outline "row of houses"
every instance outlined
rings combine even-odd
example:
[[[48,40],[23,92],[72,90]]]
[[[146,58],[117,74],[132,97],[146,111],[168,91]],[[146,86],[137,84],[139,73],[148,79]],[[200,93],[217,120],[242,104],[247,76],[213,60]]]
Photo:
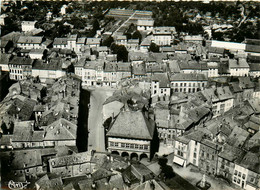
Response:
[[[23,80],[29,77],[39,77],[41,81],[45,81],[48,79],[56,79],[66,75],[67,72],[66,69],[69,66],[64,66],[64,61],[60,58],[56,58],[48,60],[50,61],[45,62],[44,60],[40,59],[34,59],[27,57],[12,56],[8,54],[1,54],[3,61],[4,62],[1,62],[2,71],[6,71],[9,72],[10,79],[18,81]],[[42,55],[41,53],[38,54]]]
[[[47,82],[52,86],[47,88],[37,83],[35,83],[30,80],[24,80],[14,84],[10,87],[8,96],[1,102],[1,135],[2,133],[1,142],[1,149],[44,148],[69,145],[67,146],[76,146],[78,109],[79,103],[80,80],[72,77],[64,77],[56,81],[51,81]]]
[[[226,179],[228,181],[245,189],[259,189],[259,169],[258,165],[259,159],[258,151],[259,139],[259,98],[252,97],[247,100],[238,102],[234,100],[240,96],[235,95],[232,86],[223,86],[225,87],[210,88],[191,94],[187,98],[182,94],[177,93],[172,96],[170,101],[161,101],[151,105],[147,115],[141,111],[146,107],[145,100],[139,95],[131,93],[127,91],[119,96],[114,95],[105,102],[103,106],[104,122],[110,117],[113,119],[107,131],[108,151],[125,157],[140,159],[144,157],[145,152],[149,158],[149,148],[153,143],[157,137],[167,144],[171,145],[174,156],[172,162],[186,168],[190,164],[207,174]],[[156,137],[149,136],[146,129],[149,131],[149,121],[153,121],[154,131]],[[134,106],[129,111],[125,108],[130,99]],[[148,120],[145,123],[141,124],[144,120]],[[136,131],[145,130],[141,132],[136,133]],[[140,135],[148,134],[146,137]],[[133,117],[135,121],[130,121]],[[241,96],[246,95],[242,93]],[[134,111],[133,108],[138,109]]]
[[[259,100],[254,99],[250,102],[245,102],[242,107],[236,107],[228,112],[224,115],[203,123],[197,130],[189,132],[181,136],[174,138],[173,146],[174,156],[173,162],[184,167],[192,165],[209,175],[213,175],[217,177],[221,177],[225,179],[229,182],[239,186],[244,189],[259,189],[259,167],[257,163],[259,163],[259,155],[256,150],[260,143],[255,140],[259,138],[259,111],[255,111],[255,109],[259,109]],[[243,116],[249,117],[241,122]]]

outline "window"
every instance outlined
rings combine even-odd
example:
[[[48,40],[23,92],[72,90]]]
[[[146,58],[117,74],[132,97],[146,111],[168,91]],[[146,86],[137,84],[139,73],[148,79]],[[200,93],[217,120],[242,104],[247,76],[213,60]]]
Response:
[[[207,158],[209,158],[209,153],[207,153]]]
[[[212,160],[214,160],[214,155],[212,155]]]
[[[137,144],[135,144],[135,149],[138,149],[139,147],[139,145]]]
[[[118,143],[116,141],[114,146],[117,147],[118,147]]]
[[[242,178],[245,179],[246,175],[244,174],[243,173]]]
[[[183,157],[183,151],[182,153],[179,149],[177,152],[178,155]]]
[[[204,151],[202,151],[201,156],[204,157]]]
[[[126,146],[126,148],[129,148],[130,146],[131,145],[127,143]]]
[[[196,159],[197,155],[195,152],[193,156],[194,157],[195,157]]]
[[[238,175],[236,174],[238,173],[236,169],[234,172],[234,175]]]
[[[184,87],[186,87],[186,83],[184,83]]]
[[[148,145],[144,145],[144,149],[147,150],[148,150]]]
[[[241,172],[240,173],[239,171],[238,176],[241,177]]]
[[[125,147],[125,143],[121,143],[121,147],[125,148],[123,147]]]
[[[182,85],[184,84],[180,83],[180,87],[182,87]]]
[[[130,144],[130,148],[134,149],[132,148],[134,148],[134,144]]]
[[[114,142],[110,142],[110,146],[114,146]]]
[[[139,145],[139,149],[144,149],[144,145]]]
[[[239,185],[240,183],[240,179],[238,177],[237,182]]]

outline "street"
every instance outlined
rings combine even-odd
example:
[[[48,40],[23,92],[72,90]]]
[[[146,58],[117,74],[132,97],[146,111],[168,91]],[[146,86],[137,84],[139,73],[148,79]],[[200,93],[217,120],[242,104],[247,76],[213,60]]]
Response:
[[[106,87],[101,87],[103,88],[97,88],[93,90],[91,90],[90,103],[89,111],[88,128],[88,133],[89,131],[88,138],[88,150],[92,149],[98,151],[105,151],[105,141],[104,130],[102,120],[102,113],[103,103],[105,102],[106,98],[112,95],[114,90],[110,88]]]

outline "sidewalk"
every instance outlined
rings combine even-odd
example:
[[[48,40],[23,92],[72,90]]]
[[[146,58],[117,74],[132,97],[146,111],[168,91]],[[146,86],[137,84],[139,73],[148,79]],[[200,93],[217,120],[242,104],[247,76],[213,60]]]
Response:
[[[202,179],[203,174],[194,166],[190,165],[185,168],[184,168],[173,163],[173,156],[172,154],[168,156],[168,164],[172,166],[175,173],[176,173],[181,176],[188,181],[193,185],[196,186],[196,183]],[[236,190],[240,188],[235,188],[231,186],[225,181],[224,180],[219,178],[215,178],[212,176],[210,176],[206,175],[206,181],[208,181],[211,185],[210,189],[219,190]]]

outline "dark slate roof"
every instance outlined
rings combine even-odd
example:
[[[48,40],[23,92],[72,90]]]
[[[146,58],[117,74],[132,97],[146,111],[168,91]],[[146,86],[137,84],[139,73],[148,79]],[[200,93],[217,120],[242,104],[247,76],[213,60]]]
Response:
[[[109,130],[107,134],[107,136],[119,137],[126,138],[130,138],[141,139],[152,140],[155,128],[155,127],[154,123],[150,120],[148,120],[144,114],[140,111],[122,111],[118,116],[113,124]]]
[[[246,51],[249,52],[253,52],[260,53],[260,46],[258,45],[248,45],[247,43],[246,48],[245,52]]]
[[[65,119],[61,118],[60,119],[47,126],[45,130],[46,131],[44,140],[76,140],[76,134],[77,126],[74,124]]]
[[[53,168],[61,167],[66,166],[77,165],[81,164],[88,163],[91,161],[91,157],[90,152],[83,152],[81,153],[76,153],[71,155],[67,155],[53,158],[49,160]]]
[[[18,43],[27,43],[38,44],[42,43],[43,39],[43,37],[39,36],[20,36],[20,37],[17,42]]]
[[[189,73],[188,74],[184,73],[178,73],[180,74],[175,74],[170,77],[170,80],[173,81],[207,81],[207,77],[203,74],[199,74]]]
[[[15,169],[24,169],[38,166],[42,165],[41,156],[40,150],[20,150],[18,151],[13,151],[14,158],[12,162],[12,168]]]
[[[168,73],[154,73],[151,78],[152,78],[153,81],[159,81],[159,87],[162,88],[168,88],[170,87],[170,83],[169,78],[167,74]]]
[[[22,57],[15,56],[10,62],[10,64],[17,65],[31,65],[32,67],[34,60],[33,59]]]
[[[15,142],[39,142],[43,141],[43,139],[44,131],[35,131],[33,130],[34,122],[30,121],[25,121],[23,122],[16,122],[15,124],[12,141]]]
[[[248,169],[257,173],[259,173],[260,169],[260,156],[259,152],[257,153],[247,152],[243,158],[240,162],[239,165],[243,166],[243,167]]]
[[[250,64],[250,69],[251,73],[253,71],[259,71],[260,73],[260,63],[254,63]]]
[[[7,65],[8,64],[11,57],[11,54],[8,54],[0,53],[0,63],[3,64]]]
[[[223,54],[225,49],[223,48],[214,47],[210,47],[208,51],[210,53]]]
[[[55,38],[53,44],[54,45],[67,45],[67,43],[68,39],[66,38]]]
[[[219,154],[220,157],[230,161],[233,162],[241,157],[241,155],[245,154],[244,153],[243,150],[240,149],[229,145],[227,144],[225,144],[222,150]]]
[[[52,60],[48,63],[44,63],[43,60],[36,60],[32,68],[32,69],[45,70],[62,70],[62,62],[58,59],[50,59]]]

